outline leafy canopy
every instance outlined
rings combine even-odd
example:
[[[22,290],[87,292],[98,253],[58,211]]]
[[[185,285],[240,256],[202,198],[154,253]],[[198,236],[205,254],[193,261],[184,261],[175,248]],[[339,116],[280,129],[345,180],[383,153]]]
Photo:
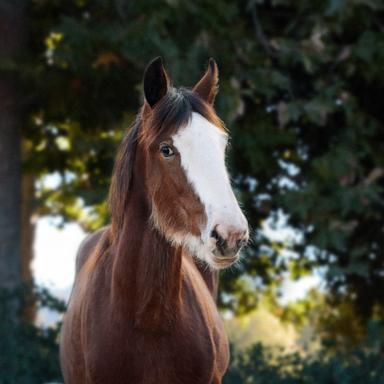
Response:
[[[29,114],[23,135],[28,150],[25,170],[42,176],[56,172],[61,176],[59,186],[49,189],[42,183],[38,189],[39,212],[59,215],[65,220],[78,220],[88,229],[94,229],[108,221],[105,200],[116,146],[138,109],[141,99],[141,78],[146,62],[158,55],[163,56],[176,85],[192,85],[198,78],[209,56],[215,57],[221,69],[220,93],[217,99],[217,111],[231,129],[232,141],[229,162],[235,186],[253,229],[253,241],[240,268],[223,275],[222,284],[222,305],[240,311],[255,307],[254,287],[275,287],[285,270],[297,277],[317,267],[323,268],[329,286],[335,294],[351,296],[362,317],[370,317],[373,307],[383,302],[384,288],[383,202],[384,146],[382,91],[384,83],[384,38],[382,27],[384,5],[381,0],[336,0],[296,1],[280,0],[218,1],[154,0],[131,2],[119,0],[34,0],[30,5],[31,34],[29,55],[21,65],[27,91]],[[283,217],[295,234],[292,241],[270,238],[263,229],[266,223],[278,223]],[[244,273],[253,279],[244,281]]]

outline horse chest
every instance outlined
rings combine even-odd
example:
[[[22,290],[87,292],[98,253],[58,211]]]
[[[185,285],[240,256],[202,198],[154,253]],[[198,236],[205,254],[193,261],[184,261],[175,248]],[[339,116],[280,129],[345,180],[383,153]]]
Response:
[[[198,286],[189,284],[197,276],[192,276],[183,283],[182,302],[189,305],[183,305],[178,315],[177,320],[167,332],[144,332],[129,325],[124,315],[116,313],[107,320],[103,319],[104,324],[110,324],[109,328],[95,334],[98,327],[94,321],[95,329],[88,350],[87,366],[92,384],[105,383],[170,384],[176,383],[190,384],[211,384],[216,377],[222,377],[228,365],[228,343],[217,310],[208,290],[198,279]],[[106,311],[104,316],[109,316],[112,311]]]

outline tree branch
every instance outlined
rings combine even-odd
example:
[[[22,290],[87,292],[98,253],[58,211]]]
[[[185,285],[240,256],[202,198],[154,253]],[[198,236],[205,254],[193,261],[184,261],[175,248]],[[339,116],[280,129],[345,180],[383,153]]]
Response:
[[[258,15],[257,7],[255,2],[253,2],[253,3],[250,7],[250,11],[253,24],[255,31],[256,37],[259,42],[264,49],[270,56],[275,58],[278,57],[278,53],[271,45],[269,41],[262,28]]]

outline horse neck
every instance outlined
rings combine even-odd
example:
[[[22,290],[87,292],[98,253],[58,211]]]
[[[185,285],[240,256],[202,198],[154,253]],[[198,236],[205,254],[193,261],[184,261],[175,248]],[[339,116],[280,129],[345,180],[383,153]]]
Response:
[[[118,235],[114,249],[114,259],[112,273],[112,289],[113,299],[119,303],[129,315],[136,328],[149,331],[166,331],[171,328],[179,312],[180,304],[182,248],[171,245],[153,226],[150,219],[151,211],[150,203],[145,193],[145,186],[142,176],[135,177],[138,172],[134,172],[133,184],[127,206],[126,214],[122,229]]]

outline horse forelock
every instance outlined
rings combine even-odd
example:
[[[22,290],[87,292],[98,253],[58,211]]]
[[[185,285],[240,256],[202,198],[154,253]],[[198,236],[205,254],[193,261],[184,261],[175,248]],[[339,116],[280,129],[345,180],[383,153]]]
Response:
[[[202,100],[197,94],[190,90],[183,88],[176,89],[172,87],[167,94],[163,97],[149,114],[147,118],[143,118],[144,121],[143,128],[140,133],[140,140],[147,147],[149,147],[163,138],[171,136],[186,125],[190,121],[193,112],[200,114],[213,124],[217,126],[220,130],[226,131],[224,124],[216,114],[212,106]]]

